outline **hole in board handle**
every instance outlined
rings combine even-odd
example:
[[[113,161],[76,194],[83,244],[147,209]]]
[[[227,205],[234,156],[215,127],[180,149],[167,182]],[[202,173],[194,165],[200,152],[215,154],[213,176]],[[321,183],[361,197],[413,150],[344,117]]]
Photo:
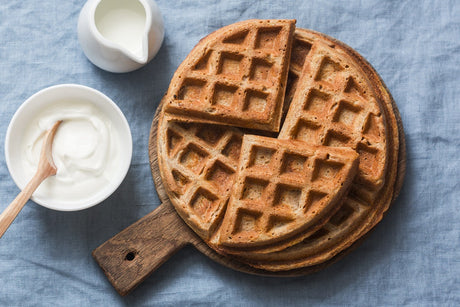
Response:
[[[125,259],[125,260],[130,261],[134,260],[136,254],[134,253],[136,252],[130,252],[126,254]]]

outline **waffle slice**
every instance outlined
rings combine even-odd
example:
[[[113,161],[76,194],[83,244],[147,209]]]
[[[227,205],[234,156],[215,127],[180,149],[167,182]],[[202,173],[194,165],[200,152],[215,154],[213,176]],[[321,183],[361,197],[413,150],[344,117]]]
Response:
[[[169,113],[179,114],[184,118],[190,118],[196,121],[272,131],[279,131],[293,35],[295,28],[295,20],[249,20],[227,26],[216,31],[200,41],[179,67],[174,75],[167,93],[165,110]]]
[[[239,129],[228,127],[188,122],[180,118],[162,113],[158,134],[158,151],[160,172],[169,197],[176,210],[185,222],[199,235],[206,241],[214,232],[223,215],[237,168],[243,134]]]
[[[234,249],[260,247],[270,245],[287,239],[299,233],[308,234],[317,229],[325,223],[340,202],[342,197],[348,189],[357,171],[358,163],[358,156],[356,152],[348,148],[332,148],[324,146],[311,146],[306,143],[297,141],[276,139],[253,135],[244,135],[241,154],[237,176],[222,224],[219,230],[218,249],[230,253],[229,247]],[[276,250],[276,245],[270,247]],[[280,248],[285,248],[283,243]]]

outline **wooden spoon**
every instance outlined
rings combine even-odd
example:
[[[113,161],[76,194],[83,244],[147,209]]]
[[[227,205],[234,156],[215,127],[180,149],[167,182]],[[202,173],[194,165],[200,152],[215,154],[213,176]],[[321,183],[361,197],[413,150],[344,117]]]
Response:
[[[6,231],[34,192],[45,179],[56,174],[57,170],[52,157],[52,145],[57,129],[62,121],[57,121],[47,133],[44,140],[41,151],[37,171],[33,177],[22,191],[18,195],[12,203],[4,210],[0,216],[0,239]]]

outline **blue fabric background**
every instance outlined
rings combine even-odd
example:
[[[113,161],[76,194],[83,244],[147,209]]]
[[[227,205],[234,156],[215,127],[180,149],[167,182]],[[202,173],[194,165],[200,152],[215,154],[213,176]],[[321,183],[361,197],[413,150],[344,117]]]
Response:
[[[29,202],[0,241],[0,306],[50,305],[67,306],[108,305],[231,305],[235,306],[270,305],[276,306],[291,305],[413,305],[460,306],[460,300],[460,179],[459,157],[460,143],[460,1],[454,1],[212,1],[158,1],[164,17],[166,30],[165,40],[157,57],[143,69],[129,74],[111,74],[96,68],[85,57],[78,43],[76,29],[78,15],[84,0],[0,1],[0,152],[4,152],[4,138],[11,117],[24,100],[42,88],[61,83],[78,83],[98,89],[113,99],[126,115],[133,134],[134,150],[131,168],[124,182],[114,195],[98,206],[79,212],[56,212]],[[389,87],[401,112],[407,139],[407,173],[402,193],[380,225],[357,250],[324,271],[305,277],[282,279],[251,276],[228,269],[211,261],[192,248],[182,250],[166,263],[129,296],[122,298],[114,290],[90,255],[93,249],[159,205],[149,168],[147,149],[149,128],[156,108],[176,68],[201,37],[222,26],[250,18],[296,18],[298,26],[323,32],[347,43],[369,60]],[[4,209],[19,191],[8,174],[3,154],[0,159],[0,210]]]

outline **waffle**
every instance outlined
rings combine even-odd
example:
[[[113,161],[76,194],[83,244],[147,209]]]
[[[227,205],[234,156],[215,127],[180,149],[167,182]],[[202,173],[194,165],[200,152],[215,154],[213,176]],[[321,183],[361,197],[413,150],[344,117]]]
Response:
[[[357,171],[357,153],[349,148],[332,148],[324,146],[312,146],[303,142],[270,138],[252,135],[244,135],[237,176],[222,224],[219,230],[218,249],[229,252],[228,247],[239,249],[239,248],[271,245],[272,250],[285,248],[285,244],[272,246],[272,244],[289,238],[293,235],[302,232],[302,236],[307,236],[324,224],[335,210],[342,197],[348,189]]]
[[[348,191],[331,211],[323,210],[324,218],[310,227],[300,223],[298,227],[289,227],[271,236],[260,236],[249,238],[249,232],[240,238],[233,236],[230,242],[223,235],[235,230],[234,224],[252,224],[245,218],[225,212],[232,187],[242,189],[238,176],[244,176],[244,167],[239,174],[238,161],[245,151],[241,151],[241,142],[245,134],[264,134],[260,131],[250,131],[227,126],[245,126],[219,116],[204,116],[181,105],[178,111],[171,107],[172,88],[184,92],[184,80],[195,80],[186,74],[177,72],[163,101],[158,130],[158,154],[161,177],[171,202],[185,222],[213,248],[254,267],[268,271],[287,271],[305,268],[321,268],[344,254],[379,222],[395,196],[393,188],[401,186],[396,181],[400,137],[396,120],[397,110],[389,93],[373,68],[358,54],[346,45],[322,34],[302,29],[296,29],[293,41],[284,105],[281,131],[276,142],[296,142],[307,143],[311,146],[329,147],[331,151],[339,149],[333,147],[349,147],[359,154],[359,167]],[[215,78],[208,73],[223,65],[207,60],[205,65],[197,65],[204,70],[200,74],[207,82],[205,87],[194,92],[207,104]],[[239,33],[229,37],[241,42],[246,42],[259,34],[251,27],[239,27]],[[197,46],[214,41],[228,43],[229,39],[221,39],[215,36],[229,33],[219,30]],[[232,104],[240,119],[246,116]],[[209,59],[217,57],[211,48]],[[188,56],[188,66],[195,65]],[[266,222],[270,215],[262,212]],[[247,127],[263,129],[256,124]],[[235,206],[231,202],[228,211]],[[277,152],[281,147],[271,148]],[[404,175],[398,176],[399,183]],[[292,47],[287,44],[286,51]],[[196,72],[189,70],[195,77]]]
[[[189,122],[171,115],[162,113],[158,131],[158,143],[166,146],[158,146],[158,151],[160,172],[169,197],[182,219],[199,235],[206,241],[213,234],[222,217],[234,179],[238,164],[243,133],[236,128]]]
[[[289,77],[288,96],[290,103],[289,110],[278,138],[301,140],[317,145],[346,146],[355,149],[360,155],[359,171],[353,182],[349,193],[344,199],[342,206],[332,218],[318,231],[300,243],[281,251],[268,254],[246,253],[241,260],[255,267],[272,271],[289,270],[323,263],[346,249],[378,223],[391,202],[396,178],[399,138],[397,126],[391,98],[377,74],[365,60],[349,47],[337,41],[315,32],[297,29],[295,39]]]
[[[280,123],[293,35],[295,27],[295,20],[249,20],[221,28],[200,41],[180,66],[174,75],[166,96],[166,112],[174,114],[179,114],[183,117],[191,117],[196,121],[272,131],[278,132]]]

